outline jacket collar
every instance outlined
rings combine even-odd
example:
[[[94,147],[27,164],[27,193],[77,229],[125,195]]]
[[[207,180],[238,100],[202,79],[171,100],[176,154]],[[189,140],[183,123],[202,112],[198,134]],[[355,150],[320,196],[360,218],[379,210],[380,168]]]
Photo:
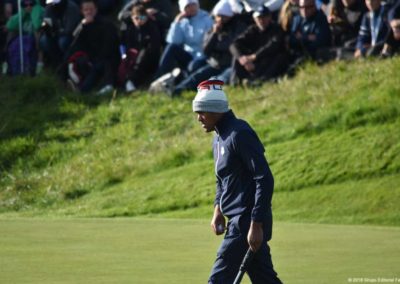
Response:
[[[217,123],[215,127],[215,130],[218,135],[223,131],[225,130],[232,120],[236,119],[236,117],[232,110],[227,111],[229,112],[224,113],[220,120]]]

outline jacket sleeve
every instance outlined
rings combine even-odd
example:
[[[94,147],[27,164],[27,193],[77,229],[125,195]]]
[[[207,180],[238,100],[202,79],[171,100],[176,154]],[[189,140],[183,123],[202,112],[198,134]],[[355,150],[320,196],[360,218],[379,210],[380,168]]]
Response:
[[[221,179],[216,175],[216,192],[214,202],[214,207],[220,204],[220,202],[222,194],[222,188]],[[213,149],[214,163],[216,163],[218,159],[218,138],[216,137],[214,137],[212,144],[213,145]]]
[[[154,25],[149,26],[149,39],[145,46],[139,50],[139,54],[136,61],[136,64],[139,64],[148,58],[148,57],[157,56],[157,55],[161,49],[161,38],[159,30],[158,30],[156,25],[154,22]]]
[[[65,27],[64,34],[67,35],[71,35],[80,22],[82,17],[81,18],[80,12],[78,8],[75,9],[74,7],[68,7],[66,13],[68,13],[64,16],[65,18]]]
[[[40,28],[42,24],[44,12],[44,9],[38,4],[34,6],[31,13],[31,18],[33,27],[35,31],[38,31]]]
[[[297,39],[296,34],[297,32],[301,32],[301,16],[299,15],[297,15],[293,17],[292,23],[290,29],[289,41],[289,45],[292,49],[299,50],[301,47],[301,40]]]
[[[316,40],[314,42],[310,41],[307,40],[310,47],[317,49],[321,47],[328,46],[329,46],[331,41],[331,33],[329,25],[326,19],[325,15],[322,15],[320,13],[318,18],[317,16],[317,21],[313,32],[316,36]]]
[[[237,58],[245,54],[244,50],[245,51],[252,41],[253,33],[253,27],[249,27],[249,28],[239,35],[230,46],[230,51],[235,58]]]
[[[266,159],[264,155],[264,147],[254,131],[247,130],[238,132],[234,141],[234,146],[245,168],[251,176],[255,183],[255,200],[251,215],[252,221],[259,222],[263,222],[267,213],[268,208],[270,208],[274,185],[273,177]]]
[[[284,45],[284,38],[283,31],[282,33],[278,27],[274,34],[267,43],[259,48],[256,53],[256,59],[261,58],[263,58],[269,55],[275,55],[280,52],[283,51]]]
[[[356,48],[361,50],[364,54],[365,51],[365,47],[363,47],[371,42],[371,35],[369,22],[368,13],[365,13],[363,17],[359,31],[358,37],[357,40]]]
[[[204,53],[206,56],[210,56],[215,47],[218,43],[218,34],[212,31],[212,30],[207,33],[206,34],[204,38],[203,47]]]
[[[216,193],[214,203],[214,208],[215,206],[220,204],[220,201],[222,194],[221,182],[219,178],[217,176],[216,185]]]
[[[167,40],[166,38],[167,43],[171,44],[175,44],[179,45],[183,44],[184,39],[184,35],[182,29],[180,25],[182,23],[178,22],[173,22],[171,25],[167,35]]]

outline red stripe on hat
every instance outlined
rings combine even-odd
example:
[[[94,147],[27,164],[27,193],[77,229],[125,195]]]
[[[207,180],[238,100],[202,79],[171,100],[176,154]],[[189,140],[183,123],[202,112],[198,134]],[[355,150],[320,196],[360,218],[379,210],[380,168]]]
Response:
[[[197,89],[202,90],[200,89],[205,89],[209,90],[211,88],[209,87],[213,85],[217,85],[221,86],[224,85],[224,82],[220,80],[208,80],[201,82],[197,87]]]

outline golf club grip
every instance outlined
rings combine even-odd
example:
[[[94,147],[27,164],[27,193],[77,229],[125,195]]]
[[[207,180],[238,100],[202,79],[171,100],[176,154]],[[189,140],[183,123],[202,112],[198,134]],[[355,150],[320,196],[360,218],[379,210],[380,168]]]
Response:
[[[239,271],[233,283],[234,284],[240,284],[241,281],[248,267],[254,256],[254,255],[253,251],[249,248],[246,253],[240,266]]]

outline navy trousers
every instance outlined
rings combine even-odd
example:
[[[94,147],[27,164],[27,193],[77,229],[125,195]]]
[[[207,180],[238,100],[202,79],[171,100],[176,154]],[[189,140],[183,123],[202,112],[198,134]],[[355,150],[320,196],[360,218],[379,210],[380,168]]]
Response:
[[[232,284],[239,270],[240,265],[249,246],[247,240],[247,235],[251,222],[250,217],[242,216],[236,216],[229,220],[226,233],[223,241],[217,253],[217,257],[212,270],[208,283],[211,284]],[[267,224],[265,227],[265,241],[255,255],[248,269],[247,273],[253,284],[282,284],[275,271],[274,270],[270,253],[270,249],[267,243],[271,236],[270,231]]]

